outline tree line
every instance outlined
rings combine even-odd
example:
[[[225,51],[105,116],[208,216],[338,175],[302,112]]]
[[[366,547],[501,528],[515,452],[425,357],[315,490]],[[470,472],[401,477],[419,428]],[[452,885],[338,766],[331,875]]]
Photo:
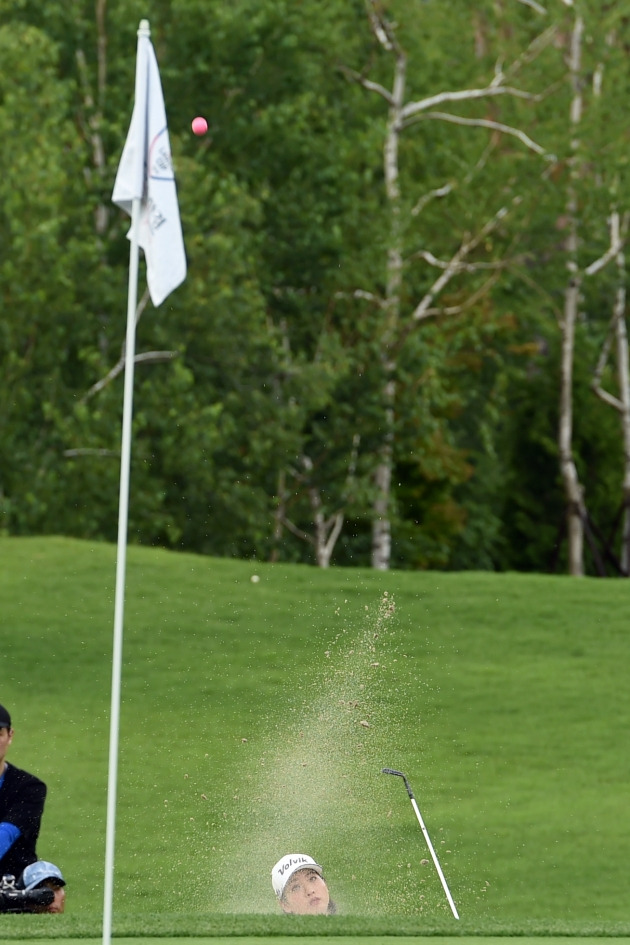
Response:
[[[0,412],[0,527],[4,534],[62,534],[112,541],[116,539],[129,220],[111,204],[111,192],[132,109],[137,24],[148,16],[163,83],[189,269],[187,281],[156,310],[144,294],[139,301],[129,540],[206,554],[370,567],[525,570],[628,576],[630,572],[630,402],[625,291],[628,149],[623,107],[630,78],[626,42],[630,2],[494,0],[448,5],[436,0],[202,0],[85,2],[0,0],[0,143],[3,171],[0,181]],[[207,136],[195,138],[189,124],[198,113],[210,122]]]

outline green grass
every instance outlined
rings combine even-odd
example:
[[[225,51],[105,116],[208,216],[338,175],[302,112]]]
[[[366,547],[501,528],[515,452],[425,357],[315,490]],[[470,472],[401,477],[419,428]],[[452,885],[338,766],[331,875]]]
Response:
[[[334,935],[326,935],[327,941],[341,945],[391,945],[392,935],[375,935],[367,934],[362,936],[343,937]],[[152,938],[116,936],[114,945],[181,945],[185,940],[181,936]],[[197,937],[190,939],[191,945],[233,945],[235,939],[230,936],[215,935],[211,937]],[[322,936],[306,935],[293,935],[281,937],[281,945],[317,945]],[[277,945],[278,937],[252,935],[238,937],[238,945]],[[504,945],[504,936],[467,937],[467,945]],[[39,945],[73,945],[86,939],[72,938],[37,938]],[[580,945],[611,945],[608,937],[586,935],[580,938]],[[544,945],[568,945],[575,940],[565,937],[547,937]],[[540,937],[520,936],[518,945],[540,945]],[[461,937],[440,936],[440,945],[461,945]],[[427,936],[408,936],[404,945],[421,945]],[[34,939],[13,939],[13,945],[25,945]],[[616,945],[628,945],[630,938],[616,938]]]
[[[268,876],[274,860],[290,848],[310,852],[322,861],[341,915],[332,920],[341,934],[527,934],[628,934],[627,873],[630,851],[627,823],[630,612],[628,582],[507,574],[378,573],[365,570],[331,570],[219,560],[130,547],[128,557],[116,851],[115,932],[128,935],[227,934],[290,934],[291,921],[277,915]],[[50,788],[38,853],[59,863],[69,881],[67,912],[63,917],[29,917],[29,936],[41,933],[98,936],[102,901],[115,547],[64,539],[0,539],[2,673],[0,701],[13,711],[16,736],[8,759],[43,776]],[[453,920],[424,843],[401,781],[379,774],[383,764],[403,769],[408,775],[460,913],[461,924]],[[2,928],[13,938],[24,933],[24,918],[5,916]]]
[[[182,945],[186,940],[192,945],[233,945],[235,938],[230,935],[215,934],[211,936],[204,936],[185,939],[180,936],[167,937],[123,936],[115,936],[115,945]],[[276,936],[260,935],[238,936],[238,945],[277,945],[278,941],[283,945],[318,945],[323,933],[319,935],[308,934]],[[339,945],[392,945],[392,934],[382,935],[368,933],[363,935],[344,936],[326,934],[327,941]],[[55,937],[35,937],[40,945],[74,945],[87,939],[75,937]],[[466,938],[467,945],[505,945],[505,936],[472,936]],[[579,945],[610,945],[610,937],[585,935],[580,938]],[[548,936],[545,940],[545,945],[574,945],[574,938],[563,936]],[[521,935],[519,939],[519,945],[541,945],[539,936]],[[440,945],[461,945],[462,936],[440,936]],[[421,945],[427,939],[425,934],[414,936],[406,936],[405,945]],[[14,945],[25,945],[34,939],[30,938],[11,939]],[[630,938],[620,937],[615,940],[615,945],[628,945]]]

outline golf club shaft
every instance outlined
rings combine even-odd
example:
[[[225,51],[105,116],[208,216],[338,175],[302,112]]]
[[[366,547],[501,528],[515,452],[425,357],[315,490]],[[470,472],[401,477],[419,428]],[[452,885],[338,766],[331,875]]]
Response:
[[[458,913],[439,862],[420,812],[410,785],[404,773],[396,769],[384,767],[382,773],[400,777],[404,782],[409,797],[431,855],[443,888],[455,919],[459,919]]]
[[[453,914],[456,919],[460,919],[458,913],[439,862],[417,804],[414,797],[411,795],[411,802],[433,860],[445,893]]]

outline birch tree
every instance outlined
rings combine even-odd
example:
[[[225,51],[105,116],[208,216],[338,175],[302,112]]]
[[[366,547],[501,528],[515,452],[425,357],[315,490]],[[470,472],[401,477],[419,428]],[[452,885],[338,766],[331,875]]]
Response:
[[[553,161],[553,157],[523,129],[492,118],[451,113],[443,106],[508,97],[525,101],[535,101],[535,95],[514,85],[513,81],[521,67],[536,57],[552,40],[553,31],[542,32],[508,69],[497,63],[493,76],[482,87],[447,90],[416,99],[407,98],[408,57],[394,22],[386,15],[383,5],[375,0],[366,0],[366,10],[371,30],[381,51],[389,57],[393,74],[389,88],[365,74],[343,66],[346,76],[383,101],[387,109],[383,149],[383,169],[386,199],[389,210],[389,229],[385,268],[386,274],[384,292],[381,299],[382,325],[379,354],[382,376],[382,435],[374,474],[375,492],[372,517],[372,566],[379,570],[389,569],[392,547],[392,477],[394,466],[396,397],[397,391],[396,373],[402,345],[409,334],[416,331],[429,319],[446,314],[460,314],[479,300],[492,284],[494,275],[505,263],[500,260],[479,261],[478,252],[500,225],[504,227],[521,197],[515,190],[484,220],[478,220],[473,230],[463,233],[449,258],[441,259],[425,248],[415,255],[438,273],[427,279],[427,288],[407,306],[403,306],[402,293],[409,260],[405,258],[403,231],[409,223],[403,220],[404,207],[401,192],[400,146],[402,136],[411,126],[427,120],[486,130],[497,136],[508,136],[537,157]],[[457,276],[485,271],[486,279],[462,304],[448,308],[440,300],[448,284]],[[461,181],[449,181],[425,193],[415,207],[414,216],[418,217],[429,202],[445,197],[454,189],[470,183],[476,171],[472,166],[468,178]],[[489,155],[485,154],[479,161],[485,163]]]
[[[580,14],[576,12],[570,39],[568,66],[572,95],[570,113],[570,141],[571,155],[569,159],[570,178],[567,190],[567,217],[568,233],[566,245],[568,280],[564,294],[564,307],[561,329],[560,411],[558,436],[560,468],[564,484],[567,503],[568,567],[572,575],[579,576],[584,573],[583,547],[586,510],[584,499],[584,489],[580,481],[572,449],[573,423],[573,368],[576,320],[578,316],[582,278],[578,258],[578,203],[575,179],[580,173],[577,154],[579,147],[579,127],[582,116],[582,72],[581,63],[584,21]],[[565,0],[569,6],[572,0]]]
[[[620,178],[620,169],[624,164],[623,152],[621,162],[608,171],[598,163],[596,173],[602,183],[612,174],[612,183],[608,188],[611,199],[608,219],[609,247],[606,253],[586,270],[587,275],[595,275],[610,262],[614,263],[615,278],[611,316],[607,331],[593,375],[592,388],[596,395],[619,414],[622,445],[622,469],[620,479],[620,499],[617,520],[620,534],[618,558],[616,564],[621,575],[630,576],[630,358],[626,317],[627,294],[626,287],[627,273],[625,248],[630,217],[628,211],[621,212],[619,205],[623,191]],[[592,87],[594,101],[601,107],[605,99],[614,100],[614,70],[612,74],[610,59],[621,52],[622,62],[625,57],[622,38],[623,10],[614,9],[612,22],[607,18],[604,24],[605,33],[603,55],[593,72]],[[616,392],[611,392],[605,382],[604,377],[611,360],[613,365],[612,373],[616,381]],[[608,553],[612,555],[612,549],[607,548]]]
[[[617,273],[617,282],[610,325],[594,372],[592,386],[597,396],[619,413],[623,447],[623,467],[621,481],[620,523],[621,527],[619,569],[624,576],[630,577],[630,375],[629,366],[630,360],[626,319],[626,260],[622,240],[627,235],[628,216],[621,220],[618,209],[613,209],[610,218],[610,239],[614,254]],[[617,382],[617,393],[612,393],[604,387],[603,377],[606,366],[611,356],[615,363]]]
[[[576,325],[582,314],[585,281],[595,277],[612,262],[616,263],[617,281],[609,330],[594,372],[592,387],[600,399],[615,408],[620,413],[624,460],[621,491],[622,529],[620,568],[623,573],[628,573],[628,554],[630,475],[630,403],[628,389],[628,353],[625,319],[625,258],[623,247],[627,231],[627,214],[621,214],[616,203],[619,185],[607,183],[618,174],[614,165],[609,169],[601,159],[600,149],[608,150],[606,142],[611,130],[603,128],[603,139],[582,141],[585,91],[590,89],[592,109],[602,102],[606,55],[616,41],[614,30],[607,30],[606,21],[585,20],[585,9],[571,0],[563,0],[571,15],[567,55],[568,78],[571,91],[566,223],[568,231],[566,249],[568,280],[565,288],[563,317],[561,321],[560,410],[558,437],[560,468],[566,497],[568,568],[570,575],[580,576],[585,573],[585,538],[589,545],[598,573],[605,574],[603,555],[610,552],[595,523],[590,519],[585,483],[581,483],[573,448],[573,366],[575,355]],[[586,190],[603,196],[603,202],[597,201],[601,214],[608,214],[609,245],[599,258],[587,263],[582,261],[581,242],[593,243],[592,231],[603,228],[596,215],[584,220],[580,196]],[[603,388],[602,377],[614,342],[618,390],[616,397]],[[582,60],[586,38],[589,44],[603,47],[602,57],[587,68]],[[589,29],[600,34],[598,43],[586,33]],[[611,204],[606,192],[615,192]],[[613,96],[613,88],[608,88],[606,95]]]

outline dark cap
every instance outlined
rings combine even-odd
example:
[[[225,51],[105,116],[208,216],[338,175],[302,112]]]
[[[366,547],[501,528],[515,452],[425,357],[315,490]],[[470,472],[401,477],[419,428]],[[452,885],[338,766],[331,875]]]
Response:
[[[0,728],[5,728],[11,729],[11,718],[9,712],[0,704]]]

